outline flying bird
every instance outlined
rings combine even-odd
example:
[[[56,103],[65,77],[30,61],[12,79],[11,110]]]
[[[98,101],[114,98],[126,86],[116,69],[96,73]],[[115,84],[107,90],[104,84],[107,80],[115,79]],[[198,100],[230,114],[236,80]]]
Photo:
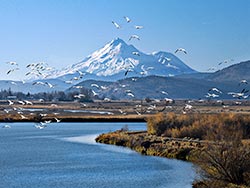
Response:
[[[33,81],[32,85],[44,85],[44,82],[38,81],[34,82]]]
[[[137,112],[137,115],[141,116],[139,115],[142,115],[139,111],[135,110],[136,114]]]
[[[110,102],[112,100],[110,99],[106,97],[107,98],[102,99],[106,102]]]
[[[134,25],[135,29],[142,29],[143,27],[144,26],[135,25],[135,27]]]
[[[229,92],[226,94],[231,95],[232,95],[233,98],[238,98],[239,99],[244,98],[244,99],[248,98],[248,95],[244,95],[249,92],[249,90],[243,89],[242,91],[237,93],[235,92]]]
[[[79,77],[80,79],[83,78],[84,75],[86,75],[85,71],[84,73],[78,70],[77,72],[79,73]]]
[[[131,69],[127,69],[124,74],[126,77],[128,73],[134,71]]]
[[[118,29],[122,28],[121,27],[120,25],[113,21],[112,20],[113,25]]]
[[[25,105],[25,102],[23,101],[17,101],[19,104],[24,105]]]
[[[95,84],[91,84],[91,87],[94,87],[99,88],[99,85]]]
[[[32,105],[34,104],[30,101],[26,100],[23,101],[28,105]]]
[[[7,64],[19,66],[17,65],[19,64],[13,61],[8,61],[10,62],[6,62]]]
[[[171,58],[164,58],[168,61],[171,61]]]
[[[43,125],[39,123],[40,124],[35,125],[34,124],[35,128],[39,129],[43,129],[47,127],[46,125]]]
[[[17,70],[19,70],[19,68],[13,68],[15,69],[10,69],[9,72],[8,70],[6,74],[9,74]]]
[[[208,71],[215,71],[216,69],[216,67],[211,67],[206,70]]]
[[[223,63],[226,64],[234,61],[234,59],[228,59],[230,60],[225,60],[221,62],[218,63],[218,65],[222,65]]]
[[[91,90],[93,94],[93,96],[97,96],[100,95],[93,90]]]
[[[55,119],[57,123],[61,122],[61,120],[57,118],[53,118]]]
[[[161,56],[158,61],[159,62],[162,64],[165,64],[167,60],[169,63],[171,60],[172,59],[167,57]]]
[[[194,107],[193,106],[189,104],[185,104],[185,107],[182,109],[186,110],[190,110]]]
[[[103,90],[107,90],[109,88],[106,86],[101,86],[99,87]]]
[[[131,35],[129,39],[130,42],[131,39],[135,39],[140,40],[140,37],[137,35]]]
[[[9,100],[8,99],[9,105],[13,105],[15,103],[13,102]]]
[[[67,84],[72,84],[74,82],[71,80],[67,81],[63,81]]]
[[[28,118],[23,115],[21,114],[20,113],[21,119],[26,119]]]
[[[157,111],[159,112],[163,112],[166,108],[166,106],[161,109]]]
[[[125,19],[127,23],[131,22],[131,19],[126,16],[124,16],[124,20]]]
[[[132,52],[133,56],[134,55],[140,56],[140,53],[138,52]]]
[[[80,89],[84,88],[82,87],[84,86],[78,86],[80,85],[76,86],[73,86],[73,88]]]
[[[78,95],[74,95],[74,98],[77,98],[82,99],[80,98],[84,97],[86,96],[84,94],[80,94]]]
[[[209,91],[214,91],[218,93],[222,93],[222,91],[220,91],[217,87],[216,89],[215,87],[208,90]]]
[[[179,48],[177,49],[176,49],[175,53],[179,52],[179,51],[184,53],[187,54],[187,51],[183,48]]]
[[[167,95],[168,95],[168,93],[164,91],[161,91],[162,94]]]
[[[53,88],[55,86],[51,84],[48,82],[43,83],[49,87],[49,88]]]
[[[248,84],[247,80],[244,79],[240,81],[239,85],[244,84]]]
[[[220,96],[218,95],[213,93],[211,94],[212,93],[207,93],[207,95],[205,95],[205,97],[210,98],[215,98]]]
[[[10,111],[11,110],[5,109],[4,110],[5,113],[6,111],[7,115]]]
[[[127,93],[127,95],[131,97],[135,97],[134,94],[130,93]]]
[[[2,128],[11,128],[11,126],[9,125],[6,125],[2,126]]]
[[[33,63],[29,63],[31,64],[26,65],[26,68],[33,67],[36,65]]]

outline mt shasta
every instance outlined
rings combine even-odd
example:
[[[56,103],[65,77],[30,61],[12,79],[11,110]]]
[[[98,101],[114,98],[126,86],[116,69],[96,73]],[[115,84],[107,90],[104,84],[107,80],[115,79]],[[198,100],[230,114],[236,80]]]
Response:
[[[106,44],[103,48],[102,48],[94,52],[82,61],[78,63],[72,65],[61,70],[57,70],[51,73],[48,78],[58,78],[65,81],[73,78],[79,76],[79,72],[84,73],[83,80],[90,79],[110,81],[116,81],[125,77],[133,77],[154,75],[161,76],[173,76],[183,74],[195,73],[196,71],[191,68],[184,63],[177,57],[174,54],[166,52],[155,52],[151,54],[146,54],[136,49],[133,45],[129,45],[119,38],[117,38]]]

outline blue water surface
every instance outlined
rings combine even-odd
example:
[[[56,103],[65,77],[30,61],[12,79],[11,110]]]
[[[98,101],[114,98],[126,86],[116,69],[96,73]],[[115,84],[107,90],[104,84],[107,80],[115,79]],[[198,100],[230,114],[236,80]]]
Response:
[[[95,143],[94,139],[98,134],[115,130],[120,129],[127,124],[130,130],[146,130],[146,123],[54,123],[49,124],[47,128],[40,130],[34,127],[34,123],[12,123],[10,128],[0,128],[0,188],[93,188],[158,188],[190,188],[195,177],[195,173],[191,163],[176,160],[157,157],[143,156],[126,148],[115,146]],[[7,124],[0,124],[1,127]]]

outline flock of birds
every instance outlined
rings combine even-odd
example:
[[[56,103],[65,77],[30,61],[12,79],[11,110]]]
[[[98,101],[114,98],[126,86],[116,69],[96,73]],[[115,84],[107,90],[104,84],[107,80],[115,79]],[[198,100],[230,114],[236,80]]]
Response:
[[[47,64],[48,63],[40,62],[38,63],[33,63],[26,65],[28,72],[24,75],[27,76],[36,77],[44,79],[51,75],[48,73],[54,69]],[[249,97],[248,92],[250,91],[244,88],[239,92],[227,92],[226,94],[230,95],[234,98],[239,99],[246,99]],[[209,89],[205,97],[209,99],[215,98],[219,98],[221,94],[225,94],[223,91],[215,87]],[[93,96],[99,96],[99,92],[109,89],[108,86],[100,85],[93,83],[90,85]],[[73,77],[69,80],[64,81],[67,84],[74,84],[74,81],[78,81],[84,78],[87,72],[82,72],[78,70],[78,75]],[[5,73],[8,75],[20,70],[18,63],[13,61],[12,60],[6,63],[12,67]],[[28,119],[23,113],[24,108],[18,107],[14,107],[11,109],[4,109],[4,112],[8,114],[10,111],[14,111],[20,115],[21,119]],[[129,89],[126,89],[127,85],[120,84],[119,87],[124,89],[126,95],[131,98],[136,98],[134,92]],[[56,86],[46,81],[34,81],[31,85],[40,85],[51,88]],[[34,126],[38,129],[44,129],[52,121],[50,120],[48,121],[44,121],[37,124]],[[141,72],[138,73],[141,75],[147,75],[148,71],[154,69],[154,67],[146,67],[143,65],[141,65]],[[191,111],[193,108],[192,104],[186,103],[182,110],[184,114]],[[169,95],[167,91],[162,90],[160,93],[166,96],[164,100],[168,103],[172,103],[174,100],[167,97]],[[16,103],[20,105],[33,105],[32,101],[24,100],[17,100]],[[134,34],[129,37],[128,41],[136,40],[141,41],[140,36]],[[136,66],[130,66],[125,69],[124,76],[127,76],[128,72],[136,71],[132,69]],[[187,54],[186,49],[182,48],[177,48],[174,53],[182,53]],[[74,98],[79,99],[86,97],[85,94],[79,92],[79,94],[75,95],[74,94]],[[218,63],[218,66],[229,63],[235,60],[229,59]],[[240,87],[244,86],[248,84],[247,80],[242,80],[238,83]],[[157,106],[154,104],[147,107],[148,113],[151,110],[155,110]],[[112,23],[116,29],[121,29],[122,27],[121,25],[114,21]],[[134,29],[138,30],[145,28],[141,25],[134,25]],[[72,88],[79,89],[80,92],[83,86],[79,85],[73,85]],[[126,23],[131,23],[132,21],[128,16],[124,16]],[[161,57],[164,61],[171,61],[171,59],[167,57]],[[112,100],[106,97],[102,100],[108,103]],[[140,53],[135,51],[131,55],[140,56]],[[14,101],[8,100],[9,106],[14,105]],[[56,122],[61,122],[57,117],[53,117]],[[134,111],[139,115],[143,114],[137,110]],[[163,112],[168,107],[165,107],[159,111]],[[137,78],[131,78],[133,82],[137,81]],[[10,128],[9,124],[2,127],[5,128]],[[208,71],[215,70],[215,68],[209,68]],[[120,109],[121,115],[126,113]],[[155,102],[159,102],[161,100],[154,99]],[[48,114],[39,114],[44,117]],[[115,93],[119,88],[114,88]],[[15,82],[11,82],[12,84],[16,84]],[[55,103],[53,107],[56,107]],[[25,81],[22,82],[25,83]]]
[[[246,99],[250,96],[247,93],[250,91],[244,87],[240,92],[227,92],[227,94],[232,96],[233,98],[238,99]],[[215,87],[210,89],[209,88],[207,95],[206,93],[205,97],[210,98],[217,98],[221,95],[219,94],[223,94],[223,92],[217,88]],[[248,84],[247,80],[244,79],[239,82],[238,86],[246,86]]]
[[[133,39],[140,40],[140,36],[137,35],[137,34],[133,34],[129,37],[128,41],[131,41]],[[182,48],[177,48],[175,51],[175,53],[179,52],[183,52],[184,54],[188,54],[187,53],[186,49]],[[115,27],[115,28],[120,29],[122,28],[121,25],[114,21],[112,21],[112,22]],[[141,25],[134,25],[134,28],[138,30],[141,29],[142,29],[145,27]],[[125,16],[124,15],[124,18],[128,24],[129,23],[132,21],[129,17]],[[131,52],[135,55],[141,55],[137,52]]]
[[[22,120],[28,120],[29,117],[27,116],[34,116],[38,114],[33,113],[34,112],[27,113],[27,109],[26,108],[22,108],[25,106],[29,105],[30,106],[34,105],[32,101],[24,100],[19,100],[15,101],[11,100],[7,100],[8,104],[9,107],[3,110],[5,114],[15,114],[19,115]],[[50,123],[52,123],[52,120],[46,120],[42,121],[43,120],[39,121],[41,122],[35,123],[34,127],[38,129],[43,129],[47,127]],[[58,123],[62,121],[56,117],[60,114],[58,112],[54,112],[53,115],[55,116],[52,118],[54,122]],[[42,113],[41,111],[38,115],[41,119],[49,115],[48,113]],[[11,128],[11,126],[7,124],[5,125],[3,125],[2,128]],[[57,107],[57,105],[55,104],[51,104],[51,107]],[[43,100],[39,100],[39,102],[44,102]],[[21,106],[19,105],[23,106],[23,107],[19,107]]]
[[[28,79],[30,78],[45,79],[49,76],[50,76],[51,71],[55,69],[47,65],[47,63],[43,62],[39,62],[37,63],[31,63],[26,65],[26,68],[30,70],[25,74],[25,76],[29,76]],[[11,68],[5,73],[8,75],[20,70],[18,63],[14,61],[8,61],[10,62],[5,62],[11,66]],[[84,75],[89,74],[86,72],[82,72],[78,70],[79,75],[74,77],[69,80],[63,81],[67,84],[74,84],[75,81],[78,81],[82,79]],[[41,81],[36,81],[31,84],[33,85],[38,85],[53,88],[56,86],[46,81],[45,82]],[[152,69],[154,69],[154,67],[147,67],[147,68],[142,65],[141,67],[141,71],[138,73],[141,75],[147,75],[148,71]],[[133,71],[137,73],[133,68],[135,67],[131,61],[131,66],[127,67],[124,67],[125,71],[124,75],[127,76],[129,72]],[[129,41],[136,39],[136,40],[140,40],[140,37],[136,34],[134,34],[130,36]],[[177,49],[176,49],[175,53],[180,52],[184,52],[182,53],[187,54],[187,51],[183,48],[179,48]],[[118,29],[122,29],[121,25],[114,21],[112,21],[113,25]],[[134,28],[137,30],[143,29],[145,27],[141,25],[134,25]],[[124,17],[124,18],[127,24],[128,23],[132,22],[132,21],[129,17],[125,16]],[[132,52],[132,54],[136,56],[140,56],[140,52]],[[163,57],[166,61],[171,61],[171,59],[169,58]],[[80,95],[76,96],[76,98],[80,98],[85,96],[80,94]],[[94,90],[92,91],[94,96],[97,96],[97,94]],[[134,97],[135,96],[128,92],[128,96]],[[10,84],[17,85],[17,83],[13,81]],[[80,89],[81,86],[74,86],[75,88]],[[26,82],[25,79],[21,82],[24,84]]]
[[[47,63],[43,62],[40,62],[36,63],[31,63],[26,65],[26,67],[28,70],[25,75],[28,78],[26,79],[35,78],[39,78],[44,79],[50,76],[50,71],[54,70],[54,68],[50,67]],[[11,68],[5,73],[8,75],[12,74],[15,72],[20,70],[18,63],[14,61],[9,61],[5,63],[11,66]],[[55,86],[47,82],[37,81],[32,83],[34,84],[32,85],[40,85],[47,86],[51,88]],[[12,80],[11,84],[16,85],[18,84]],[[24,84],[26,83],[25,79],[21,82]]]

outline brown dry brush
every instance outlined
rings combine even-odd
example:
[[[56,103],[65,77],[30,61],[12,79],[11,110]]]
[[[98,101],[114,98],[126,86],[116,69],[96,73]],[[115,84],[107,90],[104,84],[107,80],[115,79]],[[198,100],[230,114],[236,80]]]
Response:
[[[211,144],[206,148],[194,154],[194,162],[198,165],[197,169],[202,179],[198,184],[203,181],[203,186],[199,187],[215,187],[213,188],[222,187],[228,187],[229,184],[241,185],[250,186],[250,147],[246,145],[242,145],[240,142],[236,141],[237,142],[221,142],[218,144]]]
[[[230,130],[234,129],[237,130],[241,130],[244,138],[250,138],[250,117],[246,115],[240,114],[228,114],[224,113],[218,114],[177,114],[171,113],[165,114],[161,113],[147,119],[148,132],[149,134],[160,135],[171,137],[181,138],[188,137],[203,139],[211,139],[213,140],[217,138],[209,138],[210,133],[218,133],[212,135],[217,137],[224,136],[219,133],[225,130]]]
[[[179,115],[171,113],[169,114],[159,114],[154,118],[148,119],[148,133],[151,134],[162,135],[170,137],[176,137],[180,138],[185,137],[198,138],[207,140],[207,146],[200,150],[195,150],[192,157],[193,161],[197,164],[201,180],[195,183],[193,187],[211,187],[215,188],[224,187],[237,187],[236,185],[250,186],[250,145],[242,144],[242,139],[250,139],[250,117],[242,114],[193,114]]]
[[[214,140],[207,147],[202,150],[197,152],[194,158],[194,162],[198,164],[204,183],[204,179],[208,187],[229,187],[229,184],[241,185],[250,186],[250,146],[242,143],[242,141],[244,134],[242,129],[239,129],[239,125],[235,124],[225,128],[223,126],[217,131],[209,132],[208,136],[209,140]],[[234,123],[238,122],[238,120],[235,122]]]

